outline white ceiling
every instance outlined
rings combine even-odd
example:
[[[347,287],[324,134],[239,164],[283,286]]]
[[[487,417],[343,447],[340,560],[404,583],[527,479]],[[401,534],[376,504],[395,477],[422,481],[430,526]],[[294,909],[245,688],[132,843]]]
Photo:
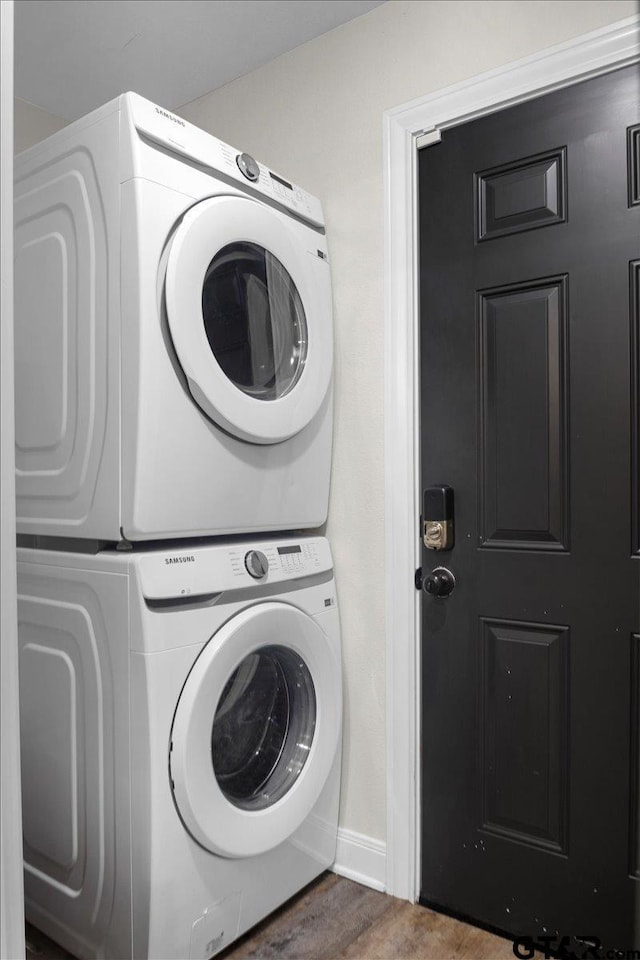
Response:
[[[130,89],[168,108],[176,108],[248,72],[299,45],[365,13],[381,4],[384,0],[17,0],[15,7],[15,94],[19,97],[67,120],[75,119],[121,93]]]

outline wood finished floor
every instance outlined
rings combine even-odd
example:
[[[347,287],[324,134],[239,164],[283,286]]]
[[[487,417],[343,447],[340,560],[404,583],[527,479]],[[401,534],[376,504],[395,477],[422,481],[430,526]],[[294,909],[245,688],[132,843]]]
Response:
[[[225,951],[218,955],[219,960],[513,960],[512,942],[433,911],[396,899],[335,875],[327,873]],[[31,948],[27,950],[27,960],[73,960],[70,955],[29,926],[26,934]]]

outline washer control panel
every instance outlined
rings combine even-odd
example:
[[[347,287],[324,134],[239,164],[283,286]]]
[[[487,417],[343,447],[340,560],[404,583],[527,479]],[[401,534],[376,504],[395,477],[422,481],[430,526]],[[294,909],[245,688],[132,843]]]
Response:
[[[312,572],[320,566],[320,561],[318,547],[316,543],[312,542],[303,542],[298,544],[276,547],[280,563],[281,569],[288,574],[294,575],[308,571]]]
[[[332,570],[333,565],[328,541],[322,537],[265,540],[245,543],[206,546],[178,547],[172,550],[151,551],[135,558],[142,595],[149,599],[198,596],[282,582],[306,577]]]
[[[247,572],[254,580],[266,580],[270,582],[307,576],[328,568],[326,564],[326,559],[322,546],[322,538],[310,538],[309,540],[287,541],[262,544],[259,549],[251,549],[229,548],[229,556],[234,577],[246,577]]]

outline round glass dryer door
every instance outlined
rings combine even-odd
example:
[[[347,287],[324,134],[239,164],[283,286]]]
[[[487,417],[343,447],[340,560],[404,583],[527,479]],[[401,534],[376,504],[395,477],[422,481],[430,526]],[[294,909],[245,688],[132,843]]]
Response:
[[[304,308],[297,287],[284,266],[273,254],[254,243],[238,242],[224,247],[212,260],[205,274],[202,297],[202,308],[205,331],[212,353],[224,373],[235,386],[248,396],[267,402],[285,396],[300,379],[307,356],[307,326]]]
[[[252,856],[273,848],[293,833],[312,810],[325,784],[338,748],[341,722],[341,680],[337,654],[316,622],[298,609],[280,602],[259,604],[237,615],[220,629],[204,648],[188,677],[179,700],[172,729],[170,761],[172,783],[177,806],[186,828],[201,845],[216,853],[230,857]]]
[[[332,328],[329,272],[326,262],[313,248],[312,230],[276,210],[248,198],[226,196],[201,201],[187,213],[174,235],[168,257],[165,288],[168,322],[175,349],[195,400],[207,415],[225,429],[243,439],[260,443],[275,443],[293,436],[311,421],[322,404],[330,384],[332,361]]]

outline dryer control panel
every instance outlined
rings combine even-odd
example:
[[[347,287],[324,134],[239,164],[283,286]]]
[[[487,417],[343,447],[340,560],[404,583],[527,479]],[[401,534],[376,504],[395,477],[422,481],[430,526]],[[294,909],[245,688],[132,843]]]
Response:
[[[205,595],[254,586],[265,583],[272,584],[303,578],[332,570],[332,559],[328,541],[322,537],[304,538],[260,540],[233,544],[216,545],[147,552],[131,558],[131,562],[137,566],[141,592],[146,599],[154,600]]]
[[[317,227],[324,228],[324,219],[320,201],[301,187],[290,182],[254,159],[250,154],[243,153],[180,117],[133,93],[122,94],[121,100],[128,113],[132,127],[148,139],[213,171],[221,171],[244,187],[248,185],[257,192],[270,198],[281,206],[290,210]]]

